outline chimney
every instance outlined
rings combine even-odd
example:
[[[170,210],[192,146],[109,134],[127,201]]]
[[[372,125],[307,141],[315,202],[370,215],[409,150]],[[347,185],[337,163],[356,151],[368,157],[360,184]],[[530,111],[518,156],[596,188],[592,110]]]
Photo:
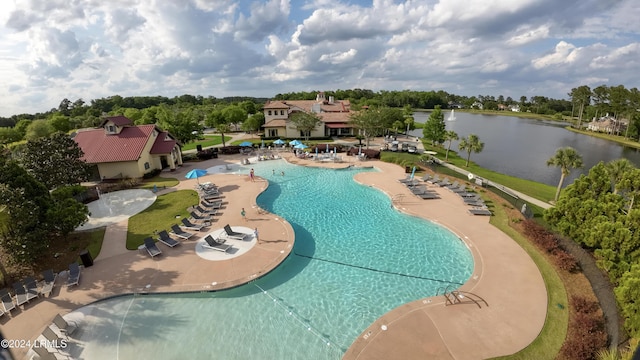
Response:
[[[334,96],[329,96],[329,104],[333,104],[334,102]]]

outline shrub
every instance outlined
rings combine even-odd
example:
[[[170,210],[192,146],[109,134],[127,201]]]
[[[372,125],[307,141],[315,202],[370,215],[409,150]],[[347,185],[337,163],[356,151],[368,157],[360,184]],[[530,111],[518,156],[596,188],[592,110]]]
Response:
[[[566,359],[597,359],[598,352],[607,346],[607,336],[604,330],[604,322],[598,311],[598,304],[594,302],[581,297],[574,296],[571,300],[575,311],[575,315],[571,321],[570,327],[573,329],[573,333],[567,340],[563,346],[562,353]]]
[[[560,269],[573,273],[579,270],[579,266],[577,261],[574,256],[567,252],[559,248],[554,251],[554,258],[556,263]]]
[[[572,296],[571,303],[576,313],[589,314],[593,314],[597,312],[599,307],[598,303],[581,296]]]
[[[150,171],[142,175],[144,179],[149,179],[154,177],[160,174],[161,173],[161,169],[154,169]]]

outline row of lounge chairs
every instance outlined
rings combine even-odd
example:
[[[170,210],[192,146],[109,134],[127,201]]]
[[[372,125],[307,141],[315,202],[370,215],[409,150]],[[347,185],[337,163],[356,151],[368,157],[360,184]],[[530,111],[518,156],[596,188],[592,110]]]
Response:
[[[169,247],[174,247],[180,244],[180,240],[186,240],[192,238],[195,234],[188,231],[200,231],[209,227],[214,220],[213,215],[217,215],[222,206],[222,196],[218,188],[212,183],[200,184],[197,187],[201,200],[199,204],[193,207],[189,218],[183,218],[180,225],[176,224],[172,225],[170,232],[163,230],[158,233],[158,241]],[[144,247],[148,253],[152,258],[162,254],[162,250],[157,245],[156,241],[151,237],[144,238]]]
[[[40,336],[43,339],[37,343],[41,344],[45,342],[52,344],[60,344],[67,343],[66,349],[72,341],[70,336],[78,327],[77,323],[67,321],[58,313],[54,318],[52,324],[46,327],[42,332]],[[61,347],[55,347],[33,346],[32,349],[39,359],[55,360],[62,359],[72,359],[73,357],[69,353],[62,350]]]
[[[411,176],[407,176],[407,178],[398,180],[405,185],[416,195],[423,198],[437,198],[436,194],[429,191],[424,185],[427,183],[445,188],[452,192],[458,194],[461,198],[462,196],[464,203],[472,207],[467,211],[474,215],[478,215],[491,216],[492,214],[482,199],[477,193],[470,192],[465,185],[456,180],[452,184],[448,178],[442,178],[437,174],[433,176],[426,174],[420,181]]]
[[[12,286],[14,294],[13,298],[7,289],[0,289],[0,297],[2,304],[2,308],[0,308],[0,316],[11,313],[11,311],[30,302],[30,301],[38,298],[41,296],[50,296],[54,288],[57,277],[57,273],[50,269],[42,271],[43,279],[39,284],[33,277],[29,276],[22,281],[15,282]],[[67,287],[79,284],[80,270],[78,263],[73,263],[69,265],[69,276],[67,280]]]

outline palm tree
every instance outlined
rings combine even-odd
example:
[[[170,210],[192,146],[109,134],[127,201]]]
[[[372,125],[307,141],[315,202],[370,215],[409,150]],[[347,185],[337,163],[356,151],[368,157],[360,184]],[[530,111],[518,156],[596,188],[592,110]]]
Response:
[[[581,155],[574,149],[570,147],[565,147],[557,149],[557,150],[554,156],[547,161],[547,166],[551,166],[560,167],[561,171],[561,176],[554,199],[557,203],[565,177],[569,175],[572,169],[579,168],[583,167],[583,163]]]
[[[459,140],[459,136],[458,135],[455,131],[451,130],[450,130],[445,133],[444,139],[445,137],[445,142],[448,142],[445,158],[445,161],[448,161],[448,155],[453,140]]]
[[[606,164],[606,168],[611,180],[611,187],[614,194],[617,194],[619,189],[619,184],[622,180],[626,172],[634,168],[633,164],[627,159],[622,158],[620,159],[614,160]]]
[[[470,134],[467,138],[462,138],[459,144],[459,149],[467,152],[467,158],[466,162],[465,167],[469,167],[470,156],[471,152],[478,153],[482,151],[484,147],[484,143],[479,140],[478,136],[474,134]]]

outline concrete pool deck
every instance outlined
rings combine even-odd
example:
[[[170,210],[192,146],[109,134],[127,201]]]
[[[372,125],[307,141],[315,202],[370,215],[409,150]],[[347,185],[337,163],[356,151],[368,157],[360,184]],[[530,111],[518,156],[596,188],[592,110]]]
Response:
[[[421,200],[396,180],[406,177],[405,170],[396,165],[375,161],[356,162],[352,157],[342,156],[348,162],[318,164],[286,155],[290,161],[302,165],[340,167],[351,165],[374,166],[382,171],[357,174],[356,181],[378,188],[388,194],[400,211],[434,221],[448,228],[466,242],[474,256],[475,266],[472,277],[460,290],[471,292],[486,300],[488,306],[471,304],[445,306],[443,296],[420,299],[392,310],[365,329],[344,355],[344,359],[385,359],[392,358],[415,359],[478,359],[511,354],[525,347],[537,337],[544,323],[547,306],[547,294],[540,272],[527,254],[508,237],[489,224],[489,217],[470,215],[461,199],[446,189],[434,188],[442,198],[434,200]],[[265,212],[256,206],[256,198],[267,186],[266,181],[249,182],[248,175],[216,174],[199,179],[216,183],[224,194],[224,209],[208,231],[196,232],[195,241],[187,240],[174,249],[158,244],[164,254],[152,259],[146,253],[124,249],[127,221],[108,226],[103,247],[93,266],[82,270],[79,286],[68,289],[62,286],[64,279],[59,280],[51,297],[38,299],[27,305],[25,310],[13,311],[13,318],[5,317],[0,319],[5,338],[35,340],[57,313],[65,314],[91,302],[124,293],[149,292],[208,291],[243,284],[273,269],[283,261],[292,249],[294,238],[293,230],[286,220]],[[199,257],[194,251],[200,237],[228,223],[233,226],[258,227],[261,241],[241,256],[225,261],[210,261]],[[194,168],[207,168],[241,161],[242,156],[224,156],[199,163],[189,163],[168,176],[183,180],[185,173]],[[174,188],[162,190],[158,195],[171,191],[194,188],[197,180],[184,180]],[[26,349],[13,349],[17,360],[26,356]],[[244,222],[239,212],[244,206],[248,220]]]

